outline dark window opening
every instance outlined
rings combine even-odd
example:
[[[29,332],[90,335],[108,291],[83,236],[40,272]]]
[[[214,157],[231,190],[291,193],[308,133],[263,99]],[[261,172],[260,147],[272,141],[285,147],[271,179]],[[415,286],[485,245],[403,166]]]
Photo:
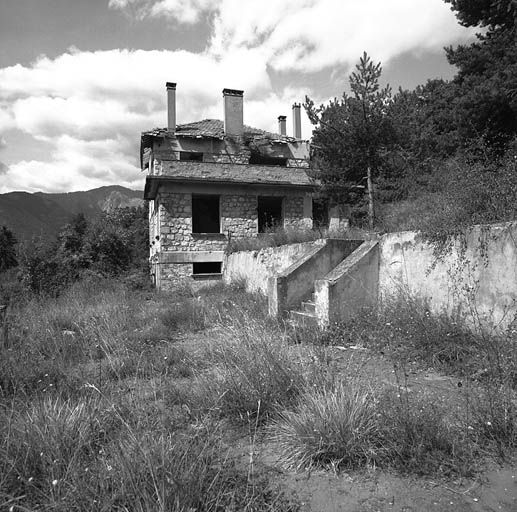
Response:
[[[203,153],[201,152],[194,152],[180,151],[180,160],[183,161],[203,161]]]
[[[283,225],[282,209],[283,203],[283,197],[278,197],[258,196],[258,229],[259,233],[263,233]]]
[[[313,198],[313,225],[314,229],[327,229],[329,226],[329,204],[327,198]]]
[[[219,196],[215,195],[192,195],[192,229],[193,233],[220,233],[220,219]]]
[[[252,152],[250,157],[249,164],[263,165],[278,166],[282,166],[287,167],[288,158],[270,156],[261,154],[260,153]]]
[[[222,262],[199,262],[197,263],[193,263],[193,275],[204,274],[220,274],[221,270]]]

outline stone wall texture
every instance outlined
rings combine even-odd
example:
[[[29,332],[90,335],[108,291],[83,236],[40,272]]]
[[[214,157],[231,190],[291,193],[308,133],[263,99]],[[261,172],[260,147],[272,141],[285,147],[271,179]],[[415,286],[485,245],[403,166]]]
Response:
[[[289,228],[297,228],[302,229],[307,226],[307,222],[304,216],[304,196],[286,196],[284,204],[284,227]]]
[[[224,234],[239,238],[256,236],[258,228],[257,203],[257,196],[251,195],[246,196],[242,195],[222,195],[220,200],[221,208],[221,227]]]

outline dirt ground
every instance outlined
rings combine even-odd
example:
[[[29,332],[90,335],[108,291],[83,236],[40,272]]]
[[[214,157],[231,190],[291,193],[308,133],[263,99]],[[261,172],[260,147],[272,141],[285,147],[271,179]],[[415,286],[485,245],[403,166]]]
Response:
[[[517,463],[506,463],[503,467],[493,462],[486,462],[481,472],[471,479],[462,478],[449,481],[435,479],[403,476],[374,468],[365,471],[338,474],[330,470],[296,472],[284,469],[276,455],[275,446],[264,440],[258,440],[254,447],[253,455],[257,467],[267,472],[271,480],[296,495],[304,512],[462,512],[517,512]],[[360,371],[364,377],[403,390],[408,393],[433,393],[437,400],[446,400],[452,409],[462,403],[467,388],[456,378],[442,376],[432,371],[423,371],[410,364],[403,370],[395,371],[393,365],[387,358],[375,356],[359,347],[334,347],[328,352],[329,362],[345,373]],[[246,462],[251,446],[243,439],[242,447],[242,462]]]

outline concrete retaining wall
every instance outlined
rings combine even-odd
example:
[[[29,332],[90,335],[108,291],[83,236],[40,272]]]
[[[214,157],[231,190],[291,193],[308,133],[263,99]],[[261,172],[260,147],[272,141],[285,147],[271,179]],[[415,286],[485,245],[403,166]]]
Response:
[[[285,245],[277,247],[262,249],[258,251],[245,251],[237,252],[225,257],[223,263],[223,279],[225,283],[229,284],[245,280],[247,291],[256,292],[260,292],[267,296],[268,290],[268,279],[272,276],[281,273],[295,262],[304,257],[315,248],[321,247],[325,244],[325,240],[315,240],[317,241]]]
[[[379,266],[379,245],[377,241],[365,241],[358,248],[322,279],[315,282],[315,310],[320,326],[327,326],[332,323],[347,321],[359,314],[363,307],[377,305],[379,276],[378,272]]]
[[[433,312],[459,313],[470,325],[504,329],[512,322],[517,310],[517,223],[506,223],[487,226],[475,226],[468,231],[465,237],[464,251],[459,240],[455,245],[453,251],[441,261],[435,262],[432,246],[420,240],[416,232],[406,232],[386,234],[380,240],[379,285],[379,298],[381,302],[402,293],[408,293],[412,296],[425,300]]]

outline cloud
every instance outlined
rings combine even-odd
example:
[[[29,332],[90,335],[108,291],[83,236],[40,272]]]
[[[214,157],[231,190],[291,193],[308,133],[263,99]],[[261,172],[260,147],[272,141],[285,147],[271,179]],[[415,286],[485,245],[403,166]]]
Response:
[[[56,141],[55,148],[51,155],[51,161],[47,162],[32,160],[23,160],[11,165],[5,170],[0,187],[0,194],[9,190],[22,188],[27,191],[61,192],[76,190],[86,190],[108,184],[119,184],[130,188],[143,189],[144,178],[136,163],[137,155],[128,156],[132,150],[130,141],[121,138],[99,141],[83,141],[63,134]]]
[[[32,191],[79,190],[111,183],[143,187],[143,178],[138,167],[139,141],[141,131],[166,124],[166,104],[165,81],[178,81],[178,122],[188,122],[208,117],[222,118],[222,88],[227,87],[244,89],[248,99],[264,97],[272,89],[266,65],[259,57],[250,59],[250,52],[236,51],[224,58],[216,58],[205,53],[200,54],[184,51],[141,51],[117,50],[90,52],[72,50],[54,59],[42,57],[29,66],[18,65],[0,69],[0,127],[18,130],[48,145],[48,161],[24,159],[12,164],[1,180],[0,192],[15,188]],[[267,110],[264,103],[261,110]]]
[[[207,48],[200,53],[184,50],[131,50],[83,51],[73,48],[53,59],[42,55],[29,65],[16,65],[0,69],[0,134],[17,130],[48,145],[48,159],[44,161],[28,158],[12,164],[2,177],[0,191],[11,187],[29,190],[77,190],[108,183],[143,184],[137,163],[139,136],[142,131],[166,124],[165,81],[177,81],[177,120],[181,123],[207,118],[222,118],[222,89],[226,87],[245,90],[244,116],[247,124],[274,131],[278,114],[287,115],[290,123],[290,105],[308,94],[317,102],[325,101],[328,93],[313,85],[323,82],[338,95],[343,89],[342,77],[347,75],[365,49],[375,61],[387,62],[401,53],[437,49],[465,38],[470,32],[457,24],[447,5],[440,0],[261,0],[111,0],[108,7],[129,12],[133,18],[164,18],[179,24],[209,23],[212,33]],[[311,127],[304,118],[303,131],[309,137]]]
[[[109,4],[109,8],[121,10],[134,19],[141,19],[147,17],[165,17],[183,24],[194,24],[200,21],[202,14],[217,11],[220,2],[216,0],[110,0]]]
[[[255,48],[260,46],[268,56],[270,65],[277,71],[293,70],[311,72],[338,65],[351,66],[365,50],[376,60],[386,62],[403,52],[436,49],[465,37],[471,33],[458,25],[448,6],[441,0],[363,0],[359,3],[355,0],[265,0],[259,3],[252,0],[224,0],[214,20],[214,30],[210,50],[221,55],[239,48]]]
[[[9,171],[9,167],[4,163],[0,161],[0,175],[8,174],[6,173]]]
[[[164,17],[183,24],[193,24],[208,16],[213,27],[212,36],[207,52],[214,55],[227,55],[237,50],[259,49],[270,66],[277,71],[291,70],[312,72],[338,65],[351,66],[365,50],[375,59],[385,63],[404,52],[437,49],[472,35],[473,31],[459,26],[448,5],[442,0],[321,0],[199,0],[110,0],[110,7],[120,9],[135,8],[142,17]]]

